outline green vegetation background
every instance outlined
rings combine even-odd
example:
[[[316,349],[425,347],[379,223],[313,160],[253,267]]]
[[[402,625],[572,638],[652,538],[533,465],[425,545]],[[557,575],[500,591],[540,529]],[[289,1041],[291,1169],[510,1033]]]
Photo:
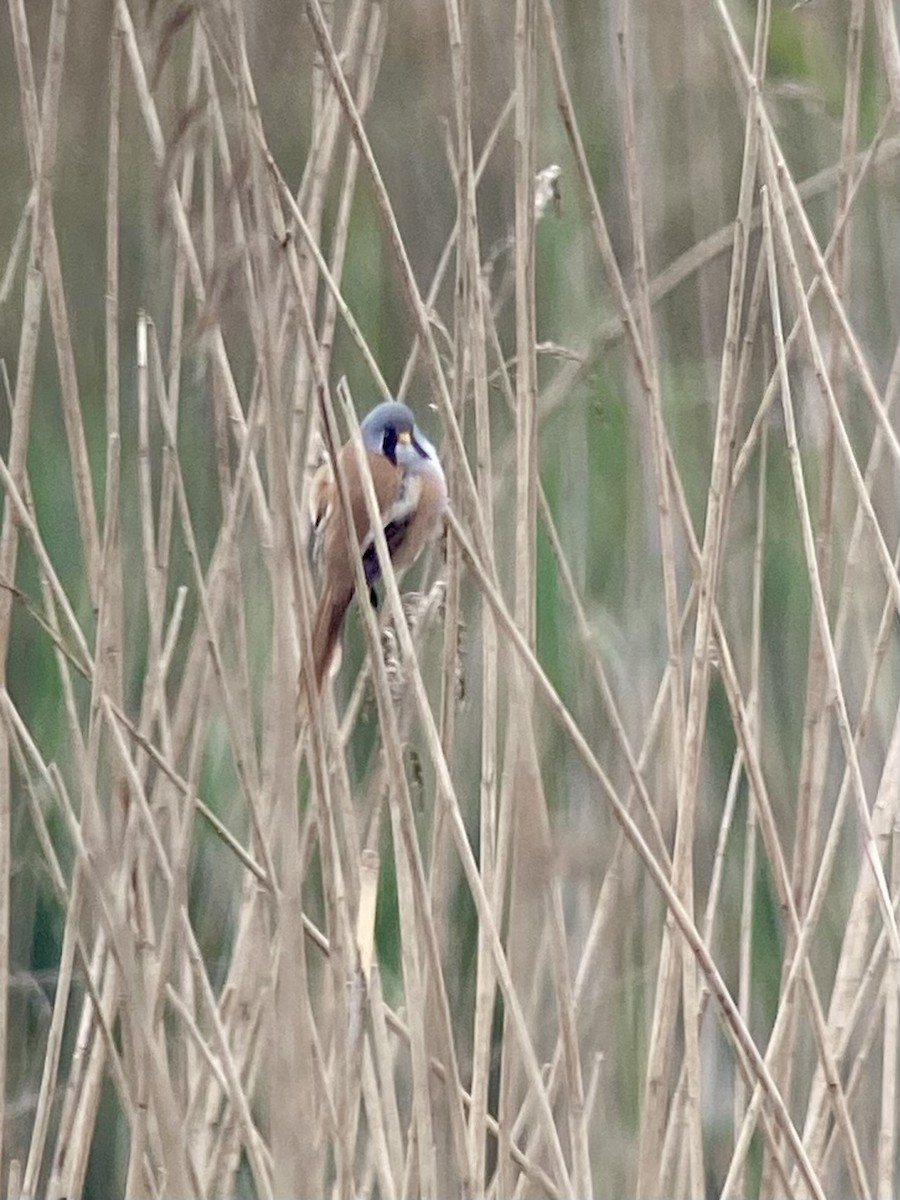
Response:
[[[541,476],[631,731],[639,732],[667,658],[648,429],[623,344],[616,339],[588,362],[578,383],[541,427]],[[651,270],[655,273],[727,221],[735,206],[742,148],[743,109],[701,6],[647,3],[634,5],[638,112]],[[102,506],[104,469],[104,228],[109,4],[84,0],[71,6],[53,203],[98,507]],[[426,287],[456,213],[442,124],[453,114],[446,31],[441,5],[392,3],[384,60],[367,125],[421,286]],[[165,337],[173,245],[160,205],[162,191],[130,86],[125,84],[121,166],[121,315],[122,525],[126,562],[140,560],[136,459],[135,323],[139,309],[147,309]],[[799,765],[809,617],[808,587],[783,441],[775,436],[770,448],[769,523],[765,552],[764,703],[766,765],[782,783],[785,830]],[[13,795],[13,908],[7,1147],[20,1150],[27,1138],[64,923],[39,851],[22,794]],[[703,529],[728,266],[725,254],[669,295],[654,311],[665,412],[696,530]],[[814,5],[775,9],[769,55],[769,90],[792,170],[800,180],[839,158],[846,6],[821,0]],[[560,163],[562,203],[537,229],[538,340],[585,354],[612,309],[549,81],[544,79],[538,124],[538,164]],[[630,253],[615,82],[613,7],[591,0],[556,0],[574,97],[595,181],[627,277]],[[312,38],[293,0],[245,5],[253,68],[270,145],[289,182],[299,181],[307,148]],[[45,320],[28,466],[38,523],[57,570],[86,627],[91,628],[49,323]],[[358,188],[342,290],[390,382],[399,381],[412,333],[368,186]],[[886,210],[883,196],[865,199],[853,230],[853,272],[867,280],[856,314],[874,359],[886,370],[897,320],[896,195]],[[603,713],[593,711],[548,544],[539,540],[538,645],[541,660],[618,782],[625,774]],[[65,756],[67,739],[52,645],[32,618],[17,606],[8,672],[9,690],[47,758]],[[195,526],[207,557],[220,517],[202,333],[194,324],[195,370],[184,372],[179,433]],[[582,779],[560,733],[547,727],[545,784],[571,871],[597,874],[589,848],[614,832],[611,816],[585,811]],[[4,260],[30,192],[11,39],[5,16],[0,19],[0,259]],[[473,4],[476,153],[513,86],[511,5]],[[237,879],[201,832],[193,856],[190,903],[208,963],[223,959],[238,898]],[[638,937],[611,972],[608,999],[618,1028],[642,1064],[645,1011],[653,992]],[[478,192],[483,253],[505,238],[513,219],[513,143],[508,130],[487,168]],[[724,795],[735,742],[724,696],[714,690],[708,721],[707,786]],[[114,1099],[108,1096],[101,1114],[86,1196],[105,1198],[120,1161]],[[722,579],[724,602],[746,606],[753,486],[732,516],[733,576]],[[778,995],[778,921],[773,915],[754,944],[761,1009],[758,1020],[766,1026]],[[171,132],[183,95],[188,44],[176,37],[154,90]],[[867,32],[859,142],[869,139],[885,100],[871,30]],[[398,967],[394,891],[387,856],[380,901],[378,951],[387,978]],[[15,379],[22,292],[21,274],[0,312],[0,358]],[[375,398],[362,361],[342,331],[333,358],[363,410]],[[228,812],[233,777],[211,731],[202,789]],[[126,697],[141,678],[146,614],[138,601],[129,607]],[[50,4],[33,0],[27,10],[39,81]],[[242,362],[238,317],[228,334],[239,383],[248,389],[254,360],[249,338]],[[462,891],[455,903],[461,952],[473,955],[474,915]],[[265,670],[268,617],[247,600],[260,674]],[[357,775],[365,773],[374,731],[365,722],[352,749]],[[498,460],[509,451],[510,419],[498,394],[495,423]],[[40,586],[30,555],[21,555],[17,587],[34,597]],[[430,434],[438,431],[421,378],[410,396]],[[616,1081],[637,1120],[642,1073]],[[511,521],[512,490],[498,479],[498,522]],[[827,236],[834,195],[827,192],[812,212]],[[562,359],[548,353],[541,360],[542,381],[552,381]],[[739,909],[739,872],[725,887],[723,904]],[[462,711],[461,739],[478,739],[478,722]],[[744,33],[752,29],[753,4],[734,4]],[[6,451],[9,425],[6,402],[0,403],[0,450]],[[183,556],[172,573],[172,585],[191,582]],[[507,304],[500,324],[512,346],[514,313]],[[448,313],[452,274],[437,307]],[[772,904],[761,872],[761,905]],[[715,838],[711,821],[697,836]]]

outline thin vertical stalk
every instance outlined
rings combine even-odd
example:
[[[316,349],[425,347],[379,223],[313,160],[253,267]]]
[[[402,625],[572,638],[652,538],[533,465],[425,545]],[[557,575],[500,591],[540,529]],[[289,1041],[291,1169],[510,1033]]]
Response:
[[[47,231],[51,225],[51,197],[56,159],[59,97],[61,88],[67,12],[66,0],[56,0],[51,11],[42,111],[39,126],[26,18],[22,0],[10,0],[10,12],[22,101],[37,197],[32,213],[31,239],[18,354],[18,365],[7,462],[11,479],[18,489],[23,484],[28,447],[43,294]],[[6,1047],[8,1030],[11,838],[10,813],[11,782],[9,740],[4,725],[0,729],[0,1130],[5,1129],[6,1077]],[[0,578],[11,585],[15,579],[18,548],[18,526],[12,504],[4,507],[0,539]],[[11,586],[0,588],[0,688],[5,691],[13,597]]]
[[[889,953],[885,979],[884,1037],[882,1055],[881,1096],[881,1114],[878,1143],[878,1200],[890,1200],[896,1193],[897,1105],[898,1077],[898,1047],[900,1043],[900,958]],[[892,840],[892,867],[891,888],[893,897],[900,895],[900,820],[895,818]]]

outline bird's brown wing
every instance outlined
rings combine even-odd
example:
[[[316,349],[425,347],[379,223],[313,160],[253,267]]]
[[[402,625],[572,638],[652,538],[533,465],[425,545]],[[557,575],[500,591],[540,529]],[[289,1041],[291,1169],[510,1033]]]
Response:
[[[352,593],[354,576],[352,556],[368,538],[370,527],[368,511],[363,493],[355,456],[351,446],[345,446],[341,452],[341,461],[350,494],[355,543],[351,552],[338,495],[334,495],[332,516],[325,534],[324,557],[324,576],[326,583],[331,583],[335,593],[339,595],[346,591]],[[402,487],[402,472],[383,455],[370,452],[367,457],[380,512],[385,513],[395,502]]]
[[[330,514],[324,534],[323,559],[323,587],[313,624],[313,654],[316,684],[319,689],[330,664],[340,635],[344,618],[354,592],[354,571],[352,558],[369,533],[370,523],[353,448],[349,445],[342,448],[340,457],[351,500],[351,513],[354,529],[354,544],[352,550],[348,544],[347,529],[338,494],[334,493],[329,502]],[[370,452],[367,456],[380,512],[385,512],[395,503],[401,487],[401,471],[383,455]],[[337,488],[336,479],[332,487]]]

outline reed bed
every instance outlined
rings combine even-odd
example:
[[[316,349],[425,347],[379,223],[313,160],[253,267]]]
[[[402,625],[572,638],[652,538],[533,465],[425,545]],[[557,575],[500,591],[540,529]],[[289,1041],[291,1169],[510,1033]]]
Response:
[[[1,1189],[7,1197],[402,1198],[896,1197],[900,1007],[899,255],[900,40],[890,0],[806,4],[519,0],[514,5],[361,0],[9,2],[0,40],[6,186],[0,202],[0,1041]],[[317,583],[308,556],[310,466],[358,434],[358,417],[389,394],[405,398],[440,451],[452,496],[444,537],[402,581],[386,569],[381,604],[352,606],[339,670],[316,695],[309,658]]]

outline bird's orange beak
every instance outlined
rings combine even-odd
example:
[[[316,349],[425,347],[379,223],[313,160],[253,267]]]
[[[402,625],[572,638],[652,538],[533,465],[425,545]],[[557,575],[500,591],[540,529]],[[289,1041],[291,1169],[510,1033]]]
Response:
[[[406,430],[401,432],[397,435],[397,440],[401,443],[407,445],[411,444],[412,436],[410,431]]]

